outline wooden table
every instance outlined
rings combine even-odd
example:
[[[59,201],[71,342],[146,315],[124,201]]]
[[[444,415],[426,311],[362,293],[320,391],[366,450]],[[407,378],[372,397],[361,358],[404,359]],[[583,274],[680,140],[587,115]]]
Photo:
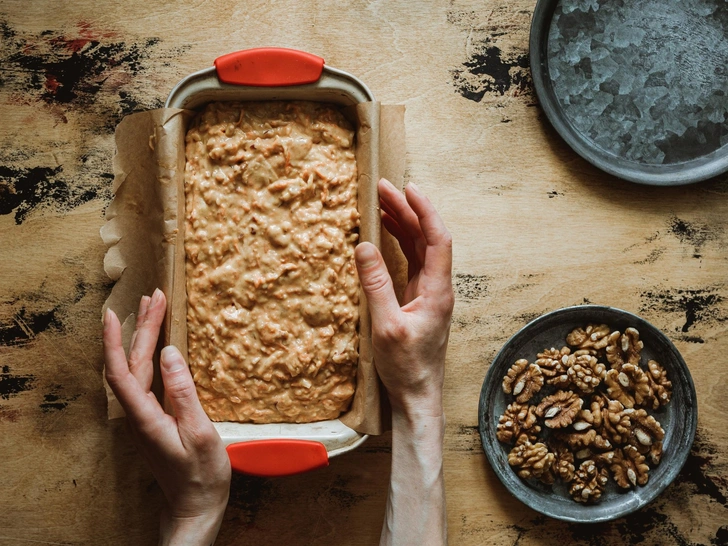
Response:
[[[265,45],[291,47],[319,54],[330,64],[361,77],[381,102],[406,105],[408,180],[416,181],[433,200],[454,236],[454,278],[457,296],[448,360],[445,399],[447,417],[445,467],[451,544],[715,545],[728,543],[728,430],[724,403],[728,398],[728,331],[728,177],[678,189],[637,186],[600,173],[572,152],[549,126],[534,97],[527,67],[528,31],[534,0],[395,2],[279,1],[65,2],[7,0],[0,3],[0,351],[0,544],[154,544],[163,496],[120,421],[107,421],[101,377],[100,309],[112,286],[101,268],[105,249],[98,234],[111,196],[113,129],[126,113],[160,106],[177,80],[230,51]],[[681,475],[657,500],[635,515],[595,527],[567,524],[541,516],[510,496],[487,464],[477,432],[477,400],[488,365],[505,339],[531,319],[552,309],[587,302],[611,305],[640,314],[667,333],[686,359],[696,385],[700,408],[697,438]],[[391,436],[384,435],[333,461],[328,469],[276,481],[236,476],[219,544],[373,544],[378,540],[387,491]]]

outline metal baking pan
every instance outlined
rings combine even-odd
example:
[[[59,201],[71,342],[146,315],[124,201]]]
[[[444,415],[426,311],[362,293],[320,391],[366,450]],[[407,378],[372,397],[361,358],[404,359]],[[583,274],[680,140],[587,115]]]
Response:
[[[626,4],[610,2],[586,3],[575,0],[539,0],[533,15],[530,38],[530,65],[536,94],[547,117],[558,133],[580,156],[607,173],[637,183],[666,186],[694,183],[728,172],[728,41],[724,38],[728,28],[728,12],[717,4],[699,4],[677,0],[638,0]]]
[[[213,66],[189,75],[175,86],[167,99],[165,107],[196,110],[213,101],[309,100],[350,106],[375,100],[368,88],[354,76],[325,65],[323,58],[301,51],[278,48],[259,48],[236,52],[217,58]],[[368,436],[354,430],[337,419],[312,423],[296,424],[261,424],[226,422],[213,422],[226,447],[234,470],[249,474],[264,476],[288,475],[327,466],[329,458],[353,450],[364,442]]]

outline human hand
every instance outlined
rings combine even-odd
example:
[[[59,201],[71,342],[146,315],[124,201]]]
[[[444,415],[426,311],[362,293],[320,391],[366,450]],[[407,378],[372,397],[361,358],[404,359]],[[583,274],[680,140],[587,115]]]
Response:
[[[408,280],[401,307],[397,300],[391,278],[381,255],[374,245],[363,243],[357,246],[355,254],[361,285],[367,297],[372,320],[373,348],[376,368],[388,392],[392,408],[392,465],[388,498],[380,544],[447,544],[447,532],[443,464],[444,417],[442,402],[445,358],[454,299],[451,277],[452,261],[452,238],[431,203],[414,184],[408,184],[404,196],[389,182],[383,179],[378,182],[383,225],[397,240],[408,262]]]
[[[166,414],[151,390],[153,372],[152,359],[166,308],[166,298],[158,288],[151,297],[143,296],[140,302],[135,331],[132,337],[128,363],[122,346],[120,321],[114,312],[108,308],[105,315],[103,336],[106,366],[106,379],[125,411],[131,431],[138,448],[147,461],[168,502],[168,506],[162,515],[160,544],[208,545],[213,543],[219,529],[228,499],[231,474],[229,459],[219,436],[200,404],[191,374],[180,352],[173,346],[164,347],[161,354],[160,367],[166,394],[170,401],[175,415]]]
[[[408,262],[408,282],[401,307],[396,298],[392,281],[380,252],[371,243],[360,243],[354,251],[362,289],[367,296],[372,320],[373,348],[376,368],[388,392],[393,409],[421,412],[435,417],[442,415],[442,394],[445,358],[454,299],[451,276],[452,262],[452,239],[442,220],[427,197],[413,184],[408,184],[405,196],[384,178],[378,182],[383,225],[397,240]]]

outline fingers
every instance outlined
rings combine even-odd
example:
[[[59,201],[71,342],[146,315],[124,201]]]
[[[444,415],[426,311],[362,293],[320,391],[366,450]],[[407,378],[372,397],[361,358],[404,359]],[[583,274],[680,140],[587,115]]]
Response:
[[[372,243],[362,242],[355,248],[355,260],[362,288],[368,300],[369,308],[373,324],[390,325],[401,312],[394,290],[392,281],[380,252]]]
[[[133,332],[130,344],[130,348],[134,346],[137,333],[143,323],[147,313],[151,299],[149,296],[143,295],[140,301],[139,308],[137,314],[135,327],[135,331]]]
[[[166,310],[166,298],[161,290],[156,289],[148,303],[140,302],[140,315],[143,310],[145,315],[141,318],[137,317],[137,328],[134,333],[129,353],[129,369],[146,391],[151,387],[153,373],[152,364],[152,358],[156,347],[160,329]]]
[[[181,438],[183,442],[199,436],[201,429],[210,425],[209,419],[203,410],[197,395],[196,388],[188,366],[179,350],[173,346],[168,346],[162,349],[160,361],[161,373],[166,395],[170,401],[177,420]]]
[[[424,262],[425,274],[433,275],[437,278],[450,280],[452,267],[452,238],[443,221],[428,198],[424,195],[413,182],[407,185],[406,199],[418,219],[422,234],[427,244],[426,257]]]
[[[105,373],[107,381],[132,423],[137,426],[156,420],[162,411],[158,403],[147,395],[147,392],[130,372],[122,344],[121,331],[121,325],[117,316],[111,309],[107,309],[104,319],[103,341],[106,366]]]
[[[382,223],[387,231],[396,239],[408,263],[409,279],[419,270],[421,265],[414,246],[412,239],[404,233],[402,229],[393,217],[386,213],[382,213]]]
[[[106,367],[106,376],[119,376],[128,373],[128,366],[125,353],[122,344],[121,326],[118,318],[114,312],[108,307],[104,316],[103,340],[104,352]]]
[[[392,183],[385,179],[381,179],[378,185],[380,200],[380,204],[383,210],[397,221],[405,233],[415,240],[422,236],[419,219],[408,203],[405,197]]]

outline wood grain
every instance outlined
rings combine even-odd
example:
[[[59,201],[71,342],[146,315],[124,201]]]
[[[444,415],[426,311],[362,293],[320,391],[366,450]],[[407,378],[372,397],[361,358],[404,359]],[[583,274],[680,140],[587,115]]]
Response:
[[[360,76],[381,102],[406,105],[407,146],[406,175],[431,197],[454,236],[454,280],[457,298],[448,357],[445,399],[447,418],[445,467],[451,544],[712,545],[728,543],[728,431],[723,401],[728,398],[727,352],[728,181],[726,177],[683,188],[644,188],[602,174],[572,152],[549,126],[532,93],[527,65],[528,33],[534,0],[371,1],[296,0],[229,2],[180,0],[174,3],[9,0],[0,5],[0,215],[0,544],[155,544],[162,494],[131,444],[123,422],[106,420],[101,376],[100,309],[112,286],[102,271],[104,247],[98,234],[110,196],[113,127],[127,113],[160,106],[175,83],[188,73],[209,66],[216,56],[238,49],[267,45],[299,48],[323,56],[330,65]],[[566,524],[540,516],[510,496],[487,464],[477,432],[477,400],[490,361],[508,337],[532,318],[555,308],[587,302],[610,305],[638,313],[664,331],[682,352],[695,381],[699,403],[698,435],[685,469],[663,495],[637,514],[595,527]],[[390,460],[390,435],[384,435],[313,473],[276,481],[236,476],[219,544],[376,544],[385,506]]]

